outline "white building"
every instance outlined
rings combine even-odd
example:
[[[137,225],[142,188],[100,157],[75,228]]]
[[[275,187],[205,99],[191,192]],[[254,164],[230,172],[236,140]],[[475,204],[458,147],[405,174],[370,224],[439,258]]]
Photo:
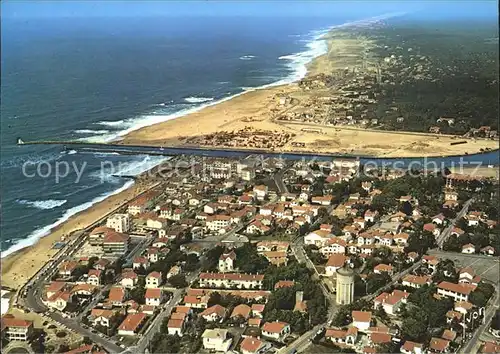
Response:
[[[261,289],[263,285],[264,275],[256,274],[230,273],[201,273],[199,277],[199,283],[201,287],[216,288],[232,288],[234,287],[242,289]]]
[[[228,335],[228,329],[206,329],[202,335],[203,343],[203,347],[208,350],[213,350],[217,352],[227,352],[232,344],[232,339]]]
[[[122,233],[127,233],[130,229],[130,218],[129,214],[114,214],[107,219],[106,226],[113,229],[117,232]]]
[[[234,251],[230,251],[232,252],[222,254],[219,259],[218,266],[219,272],[223,273],[226,272],[233,272],[234,270],[234,262],[236,258],[236,255]]]

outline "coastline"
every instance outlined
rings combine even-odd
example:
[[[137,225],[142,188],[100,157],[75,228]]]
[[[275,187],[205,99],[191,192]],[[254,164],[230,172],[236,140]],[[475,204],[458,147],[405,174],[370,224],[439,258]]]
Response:
[[[186,137],[212,133],[221,129],[228,130],[238,130],[250,125],[267,131],[280,130],[298,135],[309,146],[304,149],[288,146],[274,152],[314,151],[321,153],[330,153],[371,155],[379,157],[408,157],[433,155],[437,150],[449,155],[461,155],[466,151],[470,153],[476,152],[485,147],[482,142],[468,143],[465,151],[463,145],[455,145],[450,147],[449,142],[454,141],[452,137],[422,133],[414,134],[393,133],[382,131],[371,131],[360,128],[324,127],[326,134],[303,133],[301,129],[308,128],[307,124],[294,123],[290,124],[277,123],[274,119],[265,119],[276,100],[277,95],[300,94],[297,82],[285,83],[286,79],[280,81],[245,91],[195,109],[190,113],[169,120],[130,131],[119,140],[120,145],[144,144],[160,146],[189,146],[184,141]],[[91,224],[107,213],[140,193],[140,186],[135,184],[121,192],[111,196],[74,215],[50,231],[48,235],[42,237],[34,244],[10,254],[1,260],[2,272],[2,285],[18,289],[34,274],[58,251],[51,248],[61,237]],[[374,44],[365,38],[351,39],[348,32],[350,26],[365,25],[379,20],[379,18],[335,26],[314,40],[325,40],[327,47],[326,53],[319,55],[307,64],[305,76],[309,77],[345,67],[347,63],[355,65],[361,50]],[[326,144],[331,144],[333,139],[339,147],[333,151]],[[341,146],[345,141],[358,142],[347,147]],[[341,59],[337,58],[338,53],[344,54]],[[491,140],[492,145],[497,143]],[[364,142],[362,147],[359,142]]]
[[[59,242],[62,237],[66,237],[72,233],[78,230],[84,229],[121,205],[129,201],[142,192],[151,186],[138,183],[134,183],[129,187],[118,193],[110,196],[86,209],[72,216],[66,221],[52,229],[48,235],[42,237],[34,244],[21,249],[14,252],[1,259],[1,286],[18,289],[24,285],[50,258],[56,254],[58,250],[53,248],[54,243]]]
[[[143,145],[177,147],[223,148],[228,146],[222,146],[213,141],[207,141],[206,137],[216,135],[229,135],[228,140],[247,130],[259,134],[263,132],[269,135],[270,140],[277,139],[284,135],[293,135],[291,139],[281,146],[269,148],[269,151],[281,153],[311,152],[378,157],[382,158],[441,157],[479,153],[484,149],[497,149],[497,142],[493,140],[480,140],[464,139],[458,136],[417,132],[389,131],[341,125],[331,125],[292,121],[276,120],[277,115],[295,108],[282,106],[277,103],[279,97],[289,97],[300,102],[306,102],[324,98],[329,92],[321,89],[306,91],[299,88],[298,79],[293,82],[283,84],[285,80],[255,88],[206,105],[180,116],[152,125],[127,130],[114,142],[125,145]],[[381,18],[375,18],[336,26],[315,39],[326,42],[326,51],[313,59],[305,65],[306,70],[304,78],[312,80],[315,76],[341,72],[347,67],[358,67],[365,52],[376,45],[373,40],[359,36],[351,36],[349,29],[359,26],[371,26]],[[239,149],[256,148],[243,144],[229,146]],[[467,140],[466,144],[456,144],[457,140]],[[317,129],[321,132],[310,132]]]

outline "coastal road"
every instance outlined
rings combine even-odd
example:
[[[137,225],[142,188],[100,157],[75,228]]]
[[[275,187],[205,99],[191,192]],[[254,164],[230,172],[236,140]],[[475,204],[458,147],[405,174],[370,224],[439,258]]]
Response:
[[[443,246],[446,241],[450,235],[453,228],[458,220],[465,216],[472,201],[472,199],[468,199],[464,204],[463,207],[460,211],[456,216],[450,223],[441,233],[436,239],[437,244],[439,249],[442,249]]]

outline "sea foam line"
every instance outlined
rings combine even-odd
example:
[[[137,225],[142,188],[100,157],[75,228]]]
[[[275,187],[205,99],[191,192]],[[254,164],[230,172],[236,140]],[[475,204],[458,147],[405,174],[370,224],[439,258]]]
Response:
[[[22,249],[33,245],[37,243],[37,241],[43,237],[48,235],[52,229],[60,225],[76,214],[85,210],[113,195],[120,193],[133,185],[135,181],[127,181],[123,186],[116,190],[109,193],[105,193],[91,201],[69,209],[63,214],[63,216],[53,223],[36,230],[30,234],[27,238],[13,241],[17,243],[14,244],[6,250],[1,252],[1,259],[13,253]]]
[[[205,102],[212,101],[215,99],[211,97],[198,97],[192,96],[184,99],[186,102],[191,103],[201,103]]]
[[[68,200],[56,200],[52,199],[44,200],[40,200],[32,201],[28,200],[18,199],[19,200],[15,200],[20,204],[25,205],[38,209],[43,210],[55,209],[54,208],[64,205],[67,201]]]

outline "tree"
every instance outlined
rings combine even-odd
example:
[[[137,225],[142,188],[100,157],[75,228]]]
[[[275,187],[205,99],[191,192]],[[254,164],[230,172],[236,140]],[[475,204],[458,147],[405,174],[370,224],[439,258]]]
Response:
[[[373,293],[387,284],[391,281],[391,277],[385,272],[384,272],[380,274],[374,273],[369,274],[366,281],[366,289],[367,293]]]
[[[269,264],[266,258],[258,254],[256,248],[248,243],[241,247],[236,250],[236,256],[235,265],[239,270],[241,272],[254,274],[257,273],[262,273],[268,268]]]
[[[411,311],[409,316],[403,319],[402,328],[401,328],[403,336],[407,339],[415,341],[419,341],[424,338],[427,332],[427,317],[425,313],[420,309],[416,309]]]
[[[199,266],[199,259],[197,255],[193,254],[189,254],[186,258],[186,262],[184,268],[184,270],[188,272],[195,271]]]
[[[168,280],[171,285],[176,288],[184,288],[188,286],[188,284],[184,275],[182,274],[178,274],[169,278]]]
[[[165,332],[161,333],[157,333],[153,339],[151,347],[152,347],[152,353],[179,353],[180,349],[181,338],[176,335],[165,335]]]
[[[442,281],[446,281],[454,283],[458,283],[458,273],[456,269],[453,261],[449,259],[445,259],[438,263],[435,274],[433,276],[433,283],[439,283]]]
[[[202,263],[201,268],[205,271],[212,271],[216,269],[217,267],[220,256],[224,253],[225,248],[222,246],[217,246],[213,248],[212,248],[205,253],[205,258]]]
[[[480,282],[475,290],[470,294],[470,298],[469,298],[471,303],[478,307],[485,307],[488,301],[491,297],[493,294],[495,290],[494,286],[488,283],[482,282]]]
[[[144,277],[140,277],[136,286],[132,289],[131,288],[130,295],[131,299],[135,301],[139,304],[144,304],[145,302],[145,291],[146,293],[145,285],[145,281]]]

